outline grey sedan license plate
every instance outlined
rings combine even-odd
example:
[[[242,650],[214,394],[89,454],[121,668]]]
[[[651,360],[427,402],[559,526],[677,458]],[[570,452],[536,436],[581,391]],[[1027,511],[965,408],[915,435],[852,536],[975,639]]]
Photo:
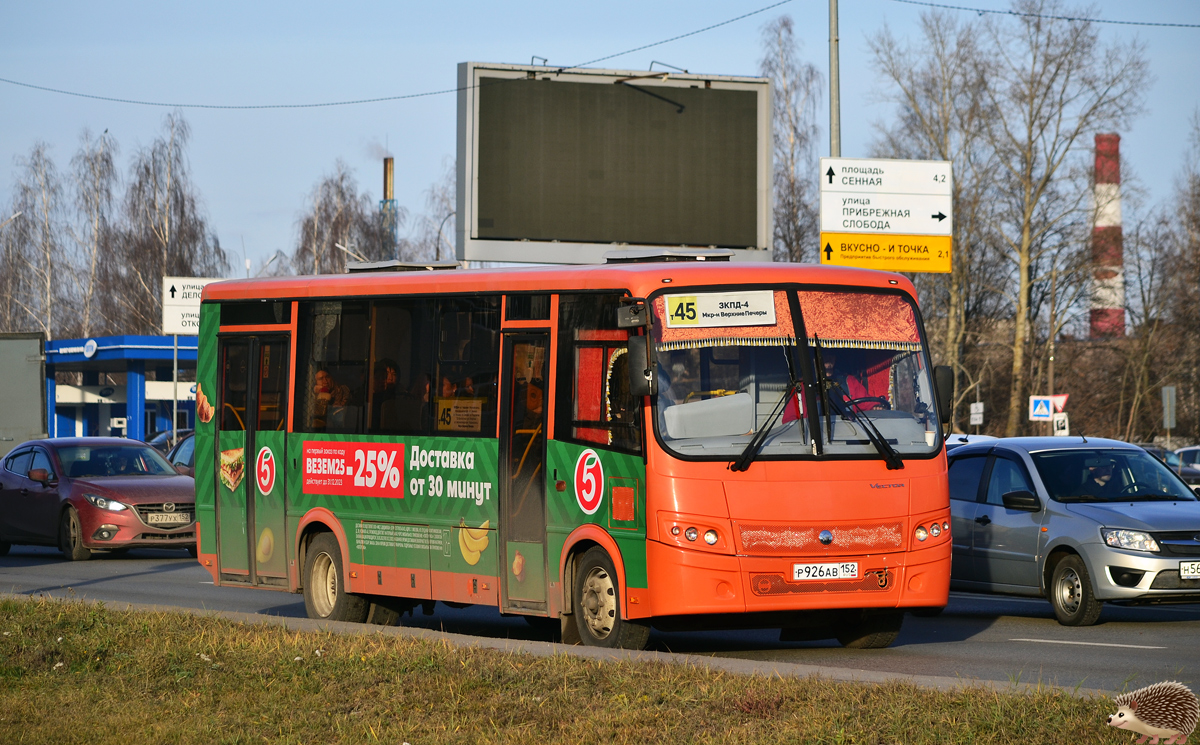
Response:
[[[1181,561],[1179,567],[1180,578],[1185,580],[1192,579],[1200,579],[1200,561]]]
[[[175,513],[153,513],[146,516],[146,522],[149,524],[170,525],[191,523],[191,513],[183,512]]]

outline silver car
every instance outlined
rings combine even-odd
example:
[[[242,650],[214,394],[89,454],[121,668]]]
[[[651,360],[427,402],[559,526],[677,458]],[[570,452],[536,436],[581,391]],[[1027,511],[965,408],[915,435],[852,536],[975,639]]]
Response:
[[[1200,502],[1187,484],[1160,461],[1133,444],[1095,438],[1034,437],[1005,439],[961,445],[948,456],[952,520],[952,589],[1048,597],[1059,623],[1073,626],[1092,625],[1098,620],[1103,602],[1138,604],[1200,601]]]

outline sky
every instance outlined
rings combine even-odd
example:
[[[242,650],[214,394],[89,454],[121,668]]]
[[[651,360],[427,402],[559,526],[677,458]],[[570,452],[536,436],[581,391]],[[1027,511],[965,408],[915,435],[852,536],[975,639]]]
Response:
[[[262,2],[114,2],[8,2],[0,12],[0,78],[96,96],[177,104],[246,105],[318,103],[416,94],[455,88],[459,61],[529,64],[535,54],[555,66],[571,66],[685,34],[773,5],[774,0],[659,2],[554,3]],[[191,127],[190,166],[209,223],[228,252],[235,276],[244,272],[244,257],[258,265],[278,249],[290,253],[298,238],[298,221],[313,187],[342,158],[374,201],[382,197],[382,155],[395,157],[397,202],[414,215],[424,211],[426,191],[455,163],[456,97],[451,93],[369,104],[295,109],[179,109]],[[1144,111],[1121,140],[1126,179],[1141,187],[1148,205],[1167,201],[1173,192],[1200,100],[1200,29],[1103,25],[1103,39],[1144,42],[1153,77]],[[131,155],[158,137],[170,108],[85,99],[0,82],[0,212],[11,203],[16,163],[38,140],[46,143],[61,172],[66,172],[83,128],[112,134],[120,145],[119,169],[126,173]],[[757,75],[764,24],[786,13],[794,19],[801,59],[815,64],[828,79],[828,1],[794,0],[700,34],[603,61],[598,67],[645,70],[654,60],[697,73]],[[890,0],[839,0],[842,156],[868,157],[878,124],[886,121],[892,107],[879,101],[883,88],[870,63],[867,39],[887,26],[899,39],[916,39],[922,7]],[[1200,24],[1200,3],[1195,0],[1098,0],[1090,7],[1104,20]],[[946,0],[950,4],[997,11],[1009,8],[1004,0]],[[828,155],[828,113],[823,109],[819,155]]]

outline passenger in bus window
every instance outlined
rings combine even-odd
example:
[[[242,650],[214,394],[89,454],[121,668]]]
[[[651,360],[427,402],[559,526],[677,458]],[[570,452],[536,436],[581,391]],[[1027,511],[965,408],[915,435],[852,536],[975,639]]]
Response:
[[[398,394],[395,401],[395,422],[392,428],[407,432],[424,432],[428,429],[431,380],[430,376],[424,373],[420,373],[415,376],[413,385],[409,391]]]
[[[350,394],[347,386],[338,384],[327,370],[321,368],[315,373],[314,398],[314,428],[324,428],[327,414],[330,407],[344,406],[348,404]]]
[[[489,372],[484,372],[472,377],[472,395],[476,397],[483,398],[494,408],[497,397],[497,386],[495,373]]]
[[[442,376],[440,388],[440,397],[445,398],[449,398],[454,396],[458,386],[447,376]]]
[[[456,386],[455,396],[460,397],[472,398],[475,397],[475,388],[472,376],[466,376],[461,383]]]
[[[398,364],[389,358],[383,358],[376,362],[373,373],[371,402],[372,412],[371,427],[376,430],[388,430],[396,428],[396,407],[398,376]]]

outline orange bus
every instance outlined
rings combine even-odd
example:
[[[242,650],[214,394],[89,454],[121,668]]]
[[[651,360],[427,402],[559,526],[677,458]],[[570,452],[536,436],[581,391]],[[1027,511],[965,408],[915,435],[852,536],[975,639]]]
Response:
[[[566,642],[640,649],[654,628],[781,628],[784,640],[835,638],[849,647],[884,647],[897,636],[905,610],[946,605],[951,557],[946,459],[934,380],[950,371],[932,371],[913,285],[899,274],[806,265],[757,265],[688,260],[669,254],[594,266],[474,270],[353,272],[343,275],[224,281],[205,287],[200,319],[195,480],[199,560],[219,586],[246,586],[302,593],[310,618],[389,624],[436,603],[495,605],[501,612],[556,620]]]

